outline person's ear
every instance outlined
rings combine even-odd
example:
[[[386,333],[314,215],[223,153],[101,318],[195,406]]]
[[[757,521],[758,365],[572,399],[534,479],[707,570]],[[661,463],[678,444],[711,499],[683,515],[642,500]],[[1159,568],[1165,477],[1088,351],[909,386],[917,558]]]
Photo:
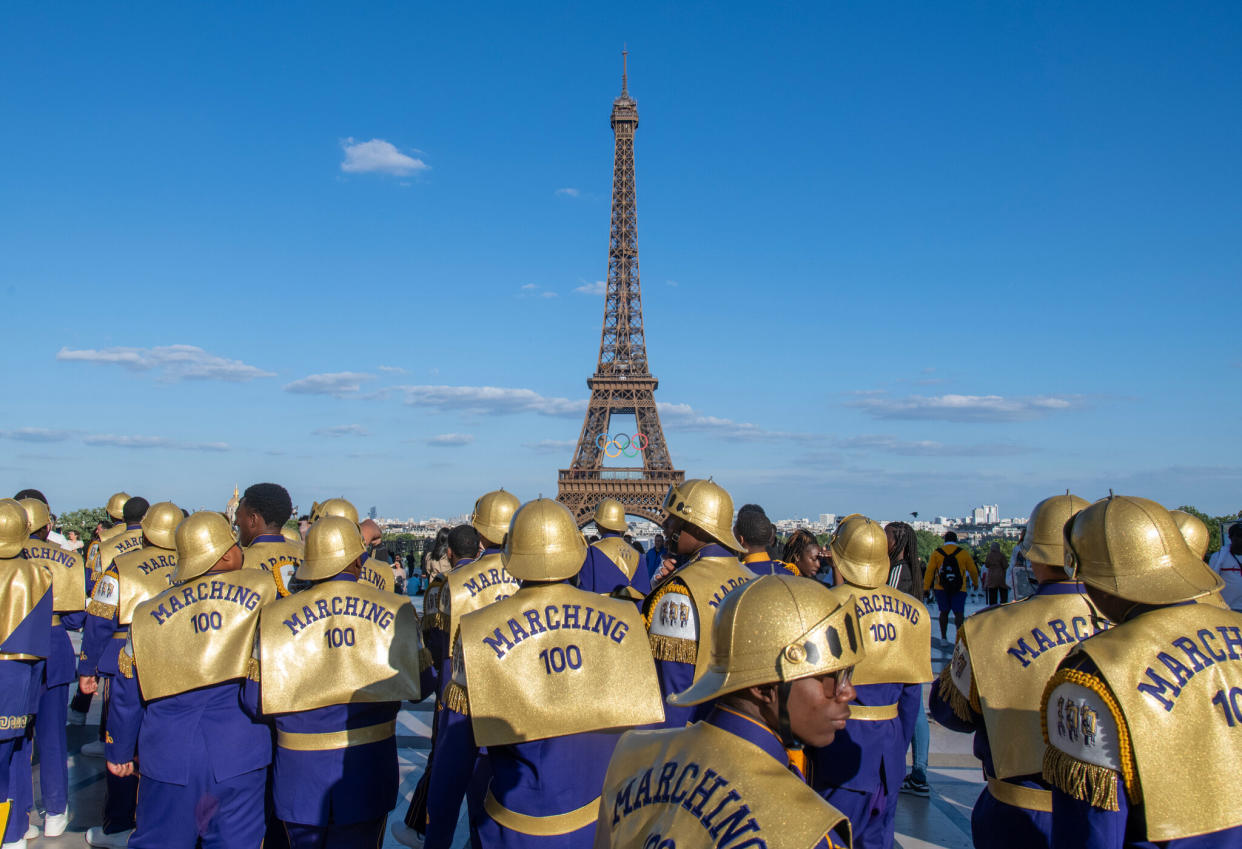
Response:
[[[768,683],[747,688],[747,692],[756,702],[766,705],[775,705],[777,700],[777,685],[772,683]]]

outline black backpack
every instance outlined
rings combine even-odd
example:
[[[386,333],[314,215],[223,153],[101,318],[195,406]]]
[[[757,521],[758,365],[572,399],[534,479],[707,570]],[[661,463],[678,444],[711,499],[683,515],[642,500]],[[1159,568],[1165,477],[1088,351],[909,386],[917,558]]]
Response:
[[[938,576],[941,588],[951,594],[961,592],[964,583],[962,571],[957,562],[957,554],[962,550],[959,546],[950,554],[942,548],[936,549],[942,556],[943,560],[938,572]]]

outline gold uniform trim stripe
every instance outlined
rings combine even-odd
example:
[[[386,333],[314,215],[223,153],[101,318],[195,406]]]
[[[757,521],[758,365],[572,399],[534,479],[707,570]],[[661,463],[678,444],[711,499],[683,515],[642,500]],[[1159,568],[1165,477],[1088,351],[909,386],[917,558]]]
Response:
[[[53,614],[51,619],[51,623],[53,627],[61,626],[62,620],[61,615],[57,614]]]
[[[988,790],[997,801],[1015,807],[1036,811],[1052,813],[1052,791],[1022,786],[1008,781],[990,777],[987,780]]]
[[[693,664],[697,662],[698,646],[695,640],[660,635],[648,634],[653,657],[656,661],[666,661]]]
[[[86,606],[86,613],[110,620],[116,613],[117,609],[115,605],[106,605],[92,599]]]
[[[501,805],[494,797],[489,789],[484,802],[484,810],[497,823],[513,831],[533,836],[546,837],[557,836],[571,833],[596,822],[600,804],[599,796],[578,809],[562,814],[547,816],[532,816],[512,811]]]
[[[898,704],[879,706],[871,706],[851,704],[849,718],[867,721],[882,721],[895,719],[898,715]]]
[[[348,748],[382,741],[395,736],[396,719],[390,721],[369,726],[332,732],[308,733],[277,731],[277,745],[282,748],[300,751],[317,751]]]

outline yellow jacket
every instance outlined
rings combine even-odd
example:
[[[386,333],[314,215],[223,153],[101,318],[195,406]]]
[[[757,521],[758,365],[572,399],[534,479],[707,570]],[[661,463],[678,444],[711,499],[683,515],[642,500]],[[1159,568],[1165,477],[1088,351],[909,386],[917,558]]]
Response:
[[[963,575],[963,590],[969,585],[976,587],[980,586],[979,574],[978,569],[968,550],[955,543],[947,542],[933,552],[929,559],[924,578],[924,591],[935,589],[944,589],[940,583],[939,572],[944,559],[942,550],[950,554],[955,549],[959,549],[956,561]]]

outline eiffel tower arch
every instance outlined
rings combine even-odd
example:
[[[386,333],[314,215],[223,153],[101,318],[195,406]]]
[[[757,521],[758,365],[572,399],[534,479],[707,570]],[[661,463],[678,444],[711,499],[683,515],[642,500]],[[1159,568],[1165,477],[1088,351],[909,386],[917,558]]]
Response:
[[[637,216],[634,157],[634,139],[638,121],[637,103],[628,95],[626,57],[623,52],[622,92],[613,102],[611,121],[615,139],[613,187],[607,284],[597,371],[586,381],[591,394],[582,429],[570,467],[559,471],[557,499],[572,511],[581,527],[590,521],[596,505],[607,496],[623,503],[627,513],[659,522],[663,519],[661,505],[670,485],[684,481],[684,471],[674,469],[653,396],[659,382],[649,371],[643,325],[637,239]],[[613,415],[633,416],[646,447],[641,452],[641,466],[604,468],[603,461],[610,451],[607,442]]]

